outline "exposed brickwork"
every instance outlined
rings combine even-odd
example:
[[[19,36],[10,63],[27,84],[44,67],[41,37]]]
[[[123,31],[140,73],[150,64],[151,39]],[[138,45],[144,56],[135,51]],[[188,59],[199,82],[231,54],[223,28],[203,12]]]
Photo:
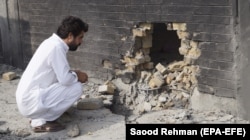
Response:
[[[132,28],[142,22],[160,22],[158,23],[178,22],[187,24],[187,31],[192,35],[189,40],[197,41],[201,50],[201,56],[194,62],[201,68],[201,73],[198,78],[199,82],[199,90],[203,92],[214,94],[219,96],[234,97],[236,88],[237,88],[234,71],[234,55],[235,47],[232,42],[234,37],[233,24],[233,7],[232,0],[132,0],[128,1],[124,0],[76,0],[72,1],[62,0],[23,0],[19,1],[20,17],[23,21],[29,21],[21,23],[22,38],[24,57],[24,61],[28,62],[33,53],[42,40],[50,36],[56,29],[57,25],[63,17],[70,14],[81,17],[85,21],[90,24],[90,28],[84,39],[83,45],[78,52],[69,55],[72,67],[79,68],[89,71],[97,78],[105,79],[111,75],[112,71],[102,67],[102,61],[107,60],[113,63],[114,67],[120,67],[120,57],[135,44],[132,36]]]

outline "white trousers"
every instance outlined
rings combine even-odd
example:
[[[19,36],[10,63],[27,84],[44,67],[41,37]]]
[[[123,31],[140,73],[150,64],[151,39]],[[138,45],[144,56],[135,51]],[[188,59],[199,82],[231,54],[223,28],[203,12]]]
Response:
[[[26,114],[22,114],[29,118],[31,119],[31,126],[34,127],[42,125],[46,123],[46,121],[53,121],[60,117],[64,112],[68,109],[81,97],[83,89],[82,85],[79,81],[75,84],[70,86],[61,86],[63,85],[57,83],[50,86],[49,88],[45,89],[39,89],[39,92],[35,92],[38,93],[36,97],[29,101],[34,103],[32,104],[29,103],[31,106],[28,107],[30,111],[25,110]],[[29,107],[33,106],[32,107],[32,108]]]

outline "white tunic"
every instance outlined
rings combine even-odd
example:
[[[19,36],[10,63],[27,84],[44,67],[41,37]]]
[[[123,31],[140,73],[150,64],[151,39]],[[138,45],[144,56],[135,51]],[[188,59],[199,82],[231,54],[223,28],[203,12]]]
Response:
[[[18,108],[21,114],[27,117],[34,119],[42,119],[39,124],[43,124],[47,121],[53,120],[60,116],[65,110],[77,100],[81,95],[82,88],[80,82],[78,82],[77,77],[75,73],[70,71],[70,67],[68,63],[66,55],[69,49],[67,45],[60,37],[55,34],[43,41],[36,51],[33,56],[21,77],[16,92],[16,99]],[[63,103],[66,99],[68,103]],[[68,93],[72,91],[74,93]],[[48,113],[51,111],[51,114]],[[59,109],[61,106],[61,110]],[[54,108],[57,107],[57,109]]]

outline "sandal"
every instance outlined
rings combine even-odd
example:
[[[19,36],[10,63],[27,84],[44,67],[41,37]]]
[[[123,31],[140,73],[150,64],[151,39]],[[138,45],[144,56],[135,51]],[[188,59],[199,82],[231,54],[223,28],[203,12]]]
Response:
[[[35,133],[44,132],[55,132],[65,129],[65,126],[62,125],[57,122],[53,121],[54,122],[47,122],[44,124],[40,126],[34,127],[33,130]]]

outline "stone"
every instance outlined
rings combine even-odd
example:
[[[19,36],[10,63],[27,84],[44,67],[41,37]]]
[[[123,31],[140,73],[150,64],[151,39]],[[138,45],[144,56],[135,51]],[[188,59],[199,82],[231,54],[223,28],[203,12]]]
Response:
[[[84,98],[86,99],[82,99],[77,102],[76,108],[82,110],[94,110],[102,108],[104,106],[103,101],[101,98]]]
[[[67,133],[68,136],[71,137],[76,137],[80,135],[80,130],[78,125],[77,124],[73,124],[75,125],[72,125],[70,129]]]
[[[108,85],[101,85],[100,87],[99,85],[98,92],[101,93],[114,94],[114,90],[115,90],[112,86]]]
[[[14,72],[7,72],[3,74],[2,77],[4,80],[8,80],[9,81],[14,79],[15,77],[16,79],[16,73]]]

